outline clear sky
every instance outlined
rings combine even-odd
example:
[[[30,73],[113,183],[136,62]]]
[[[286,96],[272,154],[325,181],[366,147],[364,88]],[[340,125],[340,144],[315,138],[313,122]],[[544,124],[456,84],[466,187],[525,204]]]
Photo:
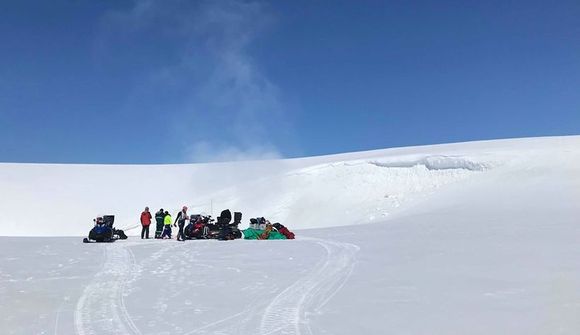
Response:
[[[580,134],[580,1],[440,1],[236,1],[139,0],[135,1],[53,0],[0,1],[0,162],[120,163],[173,163],[236,159],[307,156],[401,146],[499,138]]]

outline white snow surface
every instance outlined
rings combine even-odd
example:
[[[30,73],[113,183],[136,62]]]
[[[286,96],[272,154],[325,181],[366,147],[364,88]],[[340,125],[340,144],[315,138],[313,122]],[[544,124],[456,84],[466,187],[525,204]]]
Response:
[[[391,149],[299,159],[192,165],[92,165],[0,164],[0,211],[4,212],[0,248],[0,321],[2,334],[468,334],[580,334],[580,269],[578,262],[580,239],[580,136],[487,141]],[[264,241],[208,241],[142,240],[135,236],[109,244],[83,244],[80,237],[92,227],[92,218],[99,214],[115,214],[117,228],[137,226],[140,212],[146,204],[154,211],[161,207],[176,213],[183,204],[193,212],[219,213],[224,208],[243,211],[245,227],[250,217],[263,216],[286,225],[298,235],[296,240]]]

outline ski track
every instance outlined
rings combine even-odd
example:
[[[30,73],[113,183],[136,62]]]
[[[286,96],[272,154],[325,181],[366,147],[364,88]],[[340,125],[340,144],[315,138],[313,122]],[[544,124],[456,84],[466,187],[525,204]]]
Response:
[[[129,243],[116,243],[102,246],[105,253],[105,261],[101,270],[84,290],[78,301],[74,315],[76,332],[79,335],[118,334],[126,334],[141,335],[127,310],[124,299],[124,294],[128,281],[132,277],[135,266],[135,259]]]
[[[315,267],[313,271],[298,280],[275,297],[266,308],[260,322],[259,334],[263,335],[276,334],[292,335],[311,334],[309,315],[320,313],[321,308],[339,291],[350,276],[355,264],[355,257],[360,247],[353,244],[314,238],[305,238],[301,240],[311,241],[318,244],[325,249],[326,255]]]
[[[262,335],[279,334],[290,335],[311,334],[309,315],[320,314],[323,306],[339,291],[350,276],[355,264],[356,257],[359,247],[353,244],[314,238],[303,238],[295,241],[300,242],[315,243],[321,246],[325,252],[322,259],[314,266],[312,270],[269,300],[258,299],[251,302],[240,312],[189,331],[182,335],[201,334],[258,334]],[[258,320],[253,319],[258,314]]]
[[[342,287],[351,275],[359,247],[353,244],[315,238],[302,238],[296,242],[316,243],[324,249],[325,254],[312,270],[275,296],[272,300],[255,301],[239,313],[186,332],[186,334],[207,333],[237,333],[253,323],[252,316],[261,315],[257,329],[251,332],[262,335],[279,334],[290,335],[313,334],[310,325],[310,316],[320,314],[322,308]],[[130,282],[135,276],[137,265],[130,243],[117,243],[102,246],[105,254],[105,261],[101,270],[84,290],[78,301],[74,315],[76,332],[78,335],[121,334],[142,335],[140,331],[133,321],[126,307],[124,296]],[[160,257],[169,250],[183,245],[178,244],[164,247],[149,258],[155,259]],[[242,327],[232,327],[232,320],[236,320],[235,324]]]
[[[60,314],[61,314],[64,303],[61,303],[61,304],[58,309],[56,313],[55,319],[54,332],[55,335],[58,335],[58,330]]]

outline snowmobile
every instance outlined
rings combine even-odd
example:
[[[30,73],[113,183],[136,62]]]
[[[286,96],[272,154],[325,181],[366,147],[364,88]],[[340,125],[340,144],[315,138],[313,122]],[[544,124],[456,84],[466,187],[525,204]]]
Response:
[[[188,225],[185,226],[184,231],[185,239],[205,239],[209,238],[210,230],[209,226],[213,224],[214,220],[211,216],[198,214],[192,214],[190,218]]]
[[[106,216],[98,217],[92,221],[96,222],[94,226],[90,231],[88,237],[84,238],[83,241],[84,243],[97,242],[113,242],[119,239],[127,239],[127,235],[125,234],[123,230],[113,228],[114,220],[114,215],[104,215]]]
[[[217,219],[217,223],[211,216],[205,216],[197,214],[191,215],[189,224],[185,227],[184,232],[187,239],[207,239],[230,240],[242,238],[242,234],[238,227],[241,222],[242,216],[242,212],[234,212],[234,220],[231,224],[230,222],[232,218],[230,210],[224,210]]]

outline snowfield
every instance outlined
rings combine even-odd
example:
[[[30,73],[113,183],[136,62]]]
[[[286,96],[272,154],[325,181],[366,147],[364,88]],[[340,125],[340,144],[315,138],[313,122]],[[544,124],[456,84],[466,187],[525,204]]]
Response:
[[[0,317],[3,334],[479,334],[580,334],[580,223],[580,136],[487,141],[403,148],[287,160],[185,165],[84,165],[0,164],[0,209],[4,214],[0,242]],[[191,212],[219,213],[224,207],[244,212],[243,227],[247,227],[249,217],[262,216],[281,222],[296,233],[297,240],[259,241],[194,241],[142,240],[135,236],[109,244],[82,244],[82,238],[92,226],[92,218],[99,214],[115,214],[117,228],[129,228],[128,234],[136,236],[139,213],[147,205],[155,211],[161,206],[175,214],[182,205],[189,205]]]

